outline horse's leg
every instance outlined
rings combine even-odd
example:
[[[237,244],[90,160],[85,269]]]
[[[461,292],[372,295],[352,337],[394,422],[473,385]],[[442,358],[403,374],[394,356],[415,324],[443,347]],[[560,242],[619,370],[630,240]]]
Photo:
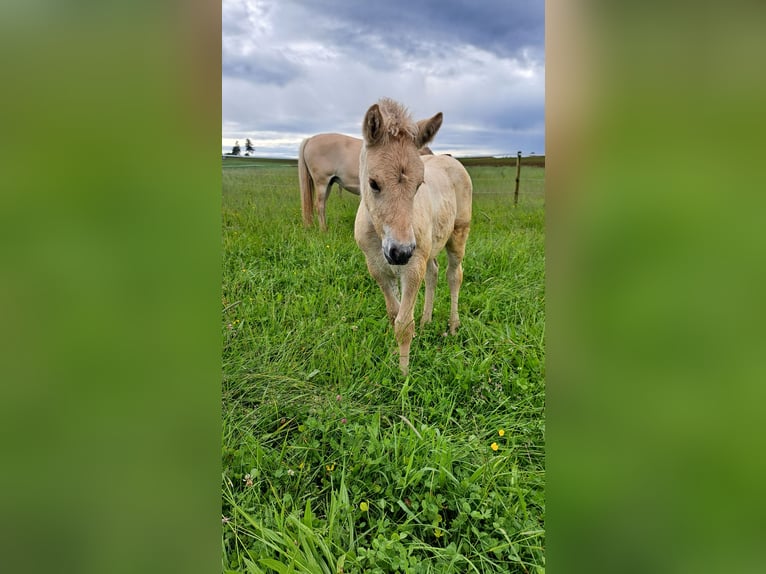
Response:
[[[420,325],[422,326],[428,323],[432,320],[432,315],[435,291],[438,275],[438,264],[435,258],[428,261],[426,269],[425,282],[425,298],[423,312]]]
[[[369,272],[378,284],[384,296],[388,318],[391,325],[394,325],[395,320],[399,312],[400,305],[398,288],[395,276],[385,271],[385,263],[380,255],[380,261],[371,262],[370,259],[366,259]]]
[[[399,346],[399,360],[401,372],[406,375],[408,371],[410,346],[414,335],[414,308],[420,286],[426,273],[427,263],[425,259],[413,257],[402,272],[402,297],[399,311],[394,322],[394,328],[396,340]]]
[[[465,251],[465,246],[469,230],[468,226],[463,228],[455,229],[446,246],[447,250],[448,260],[447,277],[450,290],[450,296],[451,304],[449,322],[450,333],[455,334],[460,323],[458,313],[458,305],[459,293],[463,278],[462,261]]]
[[[395,278],[385,278],[377,281],[383,293],[386,306],[387,316],[391,325],[395,325],[395,321],[400,309],[400,302],[398,298],[398,289]]]
[[[321,231],[327,231],[325,212],[326,201],[329,195],[333,183],[332,179],[323,179],[316,182],[317,194],[317,205],[316,205],[320,227]]]

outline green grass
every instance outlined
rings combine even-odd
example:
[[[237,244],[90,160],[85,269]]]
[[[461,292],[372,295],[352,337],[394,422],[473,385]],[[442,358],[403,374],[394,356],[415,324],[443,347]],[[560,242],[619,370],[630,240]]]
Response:
[[[513,208],[514,165],[468,167],[474,182],[474,218],[466,252],[460,305],[461,327],[456,336],[445,336],[449,309],[445,256],[441,256],[433,323],[415,333],[408,377],[399,374],[395,340],[387,321],[382,294],[366,270],[364,257],[353,240],[353,222],[359,197],[334,190],[327,204],[329,233],[302,227],[296,170],[278,161],[268,166],[223,170],[223,339],[223,572],[544,572],[545,463],[544,458],[544,169],[523,168],[520,205]],[[415,318],[423,307],[421,290]]]

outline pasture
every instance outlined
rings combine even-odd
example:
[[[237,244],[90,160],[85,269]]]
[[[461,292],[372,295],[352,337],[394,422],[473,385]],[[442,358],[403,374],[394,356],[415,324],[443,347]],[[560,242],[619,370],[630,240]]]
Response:
[[[474,184],[473,220],[466,250],[460,304],[461,326],[456,336],[445,336],[450,307],[442,253],[432,323],[415,331],[407,377],[399,372],[396,346],[380,289],[367,271],[364,256],[352,238],[359,197],[333,189],[327,204],[328,233],[303,228],[296,162],[248,158],[223,160],[223,217],[222,571],[251,573],[474,572],[544,572],[545,464],[544,374],[544,168],[523,166],[519,206],[512,206],[516,157],[487,164],[465,162]],[[423,301],[422,288],[414,314],[419,322]]]

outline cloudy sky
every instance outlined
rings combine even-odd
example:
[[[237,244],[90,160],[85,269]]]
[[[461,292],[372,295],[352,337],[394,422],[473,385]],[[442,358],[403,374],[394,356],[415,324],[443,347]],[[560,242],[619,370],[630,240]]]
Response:
[[[460,155],[506,155],[544,153],[544,0],[222,0],[222,152],[229,152],[236,140],[251,139],[259,156],[295,157],[302,138],[321,132],[338,132],[360,137],[363,114],[371,104],[386,95],[408,106],[416,120],[442,112],[445,120],[431,147],[437,153]]]

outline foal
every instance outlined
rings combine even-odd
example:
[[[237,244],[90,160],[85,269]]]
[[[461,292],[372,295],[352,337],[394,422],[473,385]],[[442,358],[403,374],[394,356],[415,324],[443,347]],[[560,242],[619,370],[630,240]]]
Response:
[[[385,97],[369,108],[364,118],[362,127],[363,141],[359,165],[361,200],[355,220],[355,240],[365,255],[369,272],[378,283],[384,295],[388,317],[393,326],[399,349],[399,364],[403,375],[408,373],[410,347],[414,334],[414,306],[420,286],[425,277],[426,289],[421,326],[431,321],[438,270],[436,259],[441,250],[446,247],[448,259],[447,277],[450,289],[451,304],[449,322],[450,332],[454,334],[459,325],[458,298],[463,275],[462,264],[471,217],[472,181],[461,163],[447,155],[419,155],[418,151],[432,140],[441,126],[443,117],[440,112],[429,119],[414,122],[403,105]],[[401,282],[401,302],[399,296],[397,279]]]

